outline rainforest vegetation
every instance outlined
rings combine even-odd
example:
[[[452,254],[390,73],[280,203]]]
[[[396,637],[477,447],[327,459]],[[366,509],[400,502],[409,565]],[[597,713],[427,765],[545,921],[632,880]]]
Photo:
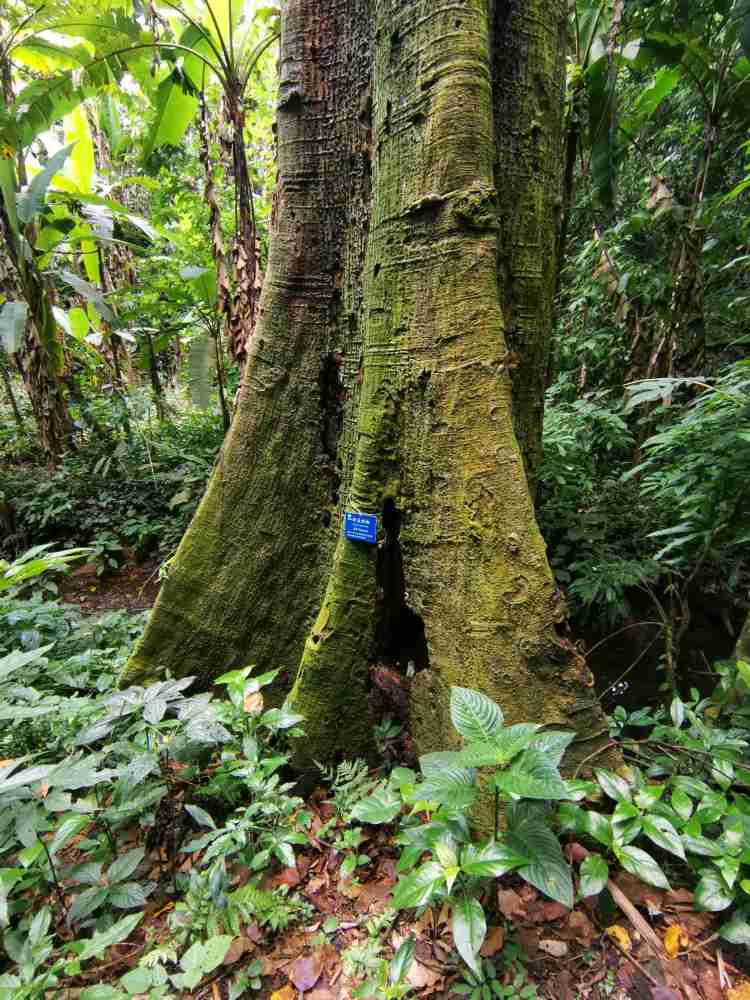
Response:
[[[750,0],[285,0],[278,7],[260,0],[6,0],[0,25],[0,1000],[269,997],[273,1000],[426,997],[743,1000],[750,987]]]

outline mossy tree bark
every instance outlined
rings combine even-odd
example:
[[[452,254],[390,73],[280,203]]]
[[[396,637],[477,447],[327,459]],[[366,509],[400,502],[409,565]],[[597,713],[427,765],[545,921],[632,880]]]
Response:
[[[550,221],[556,186],[530,179],[535,160],[515,161],[518,143],[498,141],[505,69],[540,112],[528,126],[547,159],[553,157],[561,111],[559,29],[565,4],[526,0],[514,27],[495,17],[489,0],[292,1],[283,16],[278,229],[238,414],[203,503],[184,541],[126,679],[156,675],[161,667],[209,678],[237,663],[299,666],[290,699],[308,718],[300,760],[366,752],[371,745],[367,666],[378,661],[417,668],[411,688],[411,729],[419,750],[438,749],[449,739],[448,694],[452,682],[477,687],[498,700],[511,721],[533,720],[578,729],[580,757],[595,749],[603,726],[584,663],[554,630],[563,615],[537,526],[513,420],[509,353],[504,334],[503,300],[512,299],[527,325],[529,346],[546,331],[554,282],[554,229]],[[345,540],[340,527],[343,509],[379,514],[382,536],[377,547]],[[497,52],[511,50],[514,36],[526,55],[498,65]]]
[[[496,148],[495,185],[501,191],[498,284],[508,352],[507,366],[511,375],[514,429],[523,455],[532,498],[536,489],[536,471],[542,456],[542,428],[557,277],[557,252],[560,248],[563,196],[562,186],[565,172],[562,126],[562,109],[568,12],[561,3],[542,4],[523,0],[493,0],[491,59],[493,108]]]
[[[245,374],[237,412],[204,498],[173,562],[147,629],[125,673],[129,682],[157,675],[165,667],[184,675],[196,674],[204,685],[230,666],[252,662],[287,666],[292,684],[308,627],[320,604],[335,538],[341,473],[339,441],[346,412],[342,377],[355,384],[362,340],[360,274],[365,251],[370,197],[368,129],[361,119],[370,77],[370,12],[366,0],[289,0],[284,7],[278,118],[278,180],[269,266],[260,300],[256,333],[248,344]]]

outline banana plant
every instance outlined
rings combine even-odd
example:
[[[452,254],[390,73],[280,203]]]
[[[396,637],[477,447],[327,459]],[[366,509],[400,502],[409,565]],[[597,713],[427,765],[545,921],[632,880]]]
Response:
[[[52,290],[38,266],[31,249],[36,232],[35,223],[44,202],[45,194],[53,175],[60,169],[70,150],[68,146],[53,156],[43,170],[35,176],[23,192],[17,193],[13,158],[0,158],[0,221],[3,231],[5,252],[14,269],[22,297],[21,301],[6,301],[0,319],[0,333],[6,353],[19,355],[24,380],[37,426],[41,446],[49,461],[53,464],[65,449],[72,426],[61,379],[64,369],[64,357],[55,317]]]

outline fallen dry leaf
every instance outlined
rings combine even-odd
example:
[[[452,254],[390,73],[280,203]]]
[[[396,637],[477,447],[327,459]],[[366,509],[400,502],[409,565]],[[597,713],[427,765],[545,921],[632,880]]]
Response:
[[[300,875],[296,867],[286,867],[272,879],[274,886],[286,885],[292,888],[296,887],[301,881]]]
[[[682,1000],[679,994],[673,990],[665,987],[652,987],[651,990],[652,1000]]]
[[[548,902],[540,902],[535,905],[528,911],[528,919],[535,923],[548,922],[553,922],[562,918],[568,915],[570,910],[559,902],[552,901]]]
[[[309,956],[300,958],[295,961],[291,967],[289,974],[289,978],[296,988],[302,993],[309,991],[315,986],[321,974],[323,966],[323,961],[320,953],[315,953]]]
[[[290,985],[288,984],[271,994],[270,1000],[295,1000],[295,989]]]
[[[357,900],[362,893],[363,889],[362,885],[348,879],[341,879],[338,884],[338,892],[350,900]]]
[[[535,958],[539,951],[538,942],[539,931],[537,927],[519,926],[514,929],[514,938],[523,950],[531,958]]]
[[[627,929],[617,923],[606,928],[606,933],[610,939],[624,951],[629,952],[632,946],[631,938]]]
[[[553,994],[556,1000],[576,1000],[576,996],[573,992],[571,971],[563,970],[553,980]]]
[[[570,913],[567,923],[566,929],[572,937],[586,947],[589,947],[593,939],[594,933],[594,928],[587,915],[578,909]]]
[[[329,986],[323,986],[319,985],[307,994],[305,1000],[335,1000],[338,996],[338,992],[334,990]]]
[[[499,911],[508,919],[521,918],[526,917],[526,908],[520,896],[513,890],[507,890],[499,889],[497,895]]]
[[[250,951],[254,950],[255,944],[246,937],[242,936],[236,938],[232,943],[224,959],[224,964],[232,964],[236,962],[245,954]]]
[[[668,927],[664,935],[664,948],[666,953],[669,958],[675,958],[680,950],[687,948],[689,944],[689,938],[683,926],[679,924],[674,924]]]
[[[488,958],[493,956],[502,950],[505,942],[505,932],[503,927],[497,926],[493,926],[488,929],[485,939],[480,950],[480,956],[484,958]]]
[[[694,895],[691,891],[683,888],[669,890],[665,895],[665,901],[669,908],[676,906],[685,906],[692,907],[693,903]]]
[[[727,996],[727,1000],[750,1000],[750,982],[747,981],[728,991]]]
[[[538,948],[553,957],[557,958],[561,958],[567,955],[568,951],[568,946],[566,942],[553,939],[539,940]]]
[[[589,856],[590,851],[582,845],[576,842],[573,842],[566,845],[564,852],[570,863],[577,863],[582,861]]]
[[[435,986],[442,978],[441,974],[415,960],[412,963],[406,977],[408,983],[416,990],[421,990]]]

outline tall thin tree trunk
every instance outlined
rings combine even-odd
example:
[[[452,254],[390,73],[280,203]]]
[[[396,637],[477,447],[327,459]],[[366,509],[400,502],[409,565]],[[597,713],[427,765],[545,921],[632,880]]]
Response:
[[[7,398],[15,419],[19,432],[23,432],[25,428],[24,423],[14,392],[8,369],[4,357],[0,357],[0,370]]]
[[[250,346],[240,405],[214,476],[124,680],[156,676],[164,668],[199,674],[204,685],[230,665],[300,665],[290,700],[308,719],[299,761],[366,752],[372,743],[368,706],[369,666],[385,659],[395,668],[416,667],[411,693],[411,730],[420,751],[444,746],[449,735],[448,694],[452,682],[478,687],[498,699],[511,721],[532,720],[575,728],[581,758],[595,749],[604,727],[583,660],[554,631],[562,612],[536,522],[514,424],[498,264],[499,219],[513,220],[511,181],[498,173],[493,91],[494,23],[487,0],[292,0],[283,9],[277,219],[257,330]],[[343,511],[376,514],[381,525],[379,546],[347,540],[342,533]],[[564,4],[529,0],[525,25],[560,24]],[[547,280],[535,279],[542,313],[549,315],[554,277],[554,229],[549,231]],[[555,103],[556,58],[527,62],[525,72],[551,75],[536,86]],[[503,237],[509,248],[540,237],[538,221],[520,238]]]
[[[163,422],[165,416],[163,388],[159,376],[155,351],[151,333],[147,331],[146,336],[148,346],[149,358],[149,372],[155,406],[158,420]]]
[[[233,168],[236,205],[236,230],[233,257],[234,281],[234,295],[229,318],[229,342],[232,356],[243,363],[247,353],[247,344],[255,328],[258,295],[257,282],[258,263],[257,252],[257,235],[253,196],[245,147],[245,115],[242,96],[238,83],[228,99],[228,114],[232,136]]]
[[[62,348],[58,340],[57,327],[52,310],[54,300],[51,286],[38,269],[35,262],[22,256],[4,204],[0,198],[0,235],[4,242],[4,255],[10,263],[15,274],[8,276],[4,260],[2,270],[2,281],[5,286],[10,281],[27,305],[29,319],[27,323],[22,349],[18,354],[21,372],[37,427],[40,445],[50,464],[56,463],[71,440],[72,426],[67,403],[60,378],[64,363]],[[0,59],[0,81],[6,106],[10,107],[14,98],[10,62],[6,59]],[[23,153],[18,154],[16,166],[17,176],[21,184],[26,184],[26,171]]]

